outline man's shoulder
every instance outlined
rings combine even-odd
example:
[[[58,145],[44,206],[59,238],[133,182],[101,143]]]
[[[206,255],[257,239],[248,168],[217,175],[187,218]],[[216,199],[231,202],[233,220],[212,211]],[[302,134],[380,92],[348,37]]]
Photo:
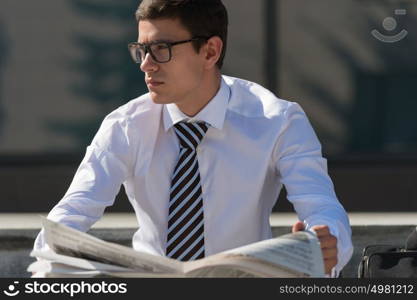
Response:
[[[156,113],[160,113],[163,105],[155,104],[151,99],[149,93],[143,95],[131,100],[115,109],[105,117],[105,121],[119,122],[117,123],[127,124]]]
[[[294,102],[278,98],[275,94],[266,88],[259,84],[248,80],[227,76],[223,76],[224,80],[229,87],[231,92],[230,103],[229,108],[235,112],[251,117],[270,117],[282,115],[289,107],[295,104]]]
[[[119,144],[123,144],[124,137],[130,140],[131,143],[139,137],[141,132],[148,132],[153,128],[158,128],[159,118],[155,116],[160,115],[161,108],[162,106],[153,102],[148,94],[145,94],[137,98],[133,99],[117,108],[110,113],[105,117],[95,138],[96,141],[101,141],[102,144],[107,144],[115,141]]]
[[[158,110],[160,107],[160,105],[154,103],[150,98],[149,93],[143,95],[133,99],[122,105],[117,108],[110,113],[109,116],[113,115],[125,119],[131,119],[143,114],[149,113]]]

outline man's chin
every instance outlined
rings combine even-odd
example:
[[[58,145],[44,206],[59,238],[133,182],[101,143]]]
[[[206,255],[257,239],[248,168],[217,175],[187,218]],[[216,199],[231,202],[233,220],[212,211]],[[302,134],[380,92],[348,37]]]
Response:
[[[152,92],[150,92],[150,96],[152,100],[155,104],[168,104],[174,102],[170,100],[169,99],[169,98],[165,96],[165,97],[159,94]]]

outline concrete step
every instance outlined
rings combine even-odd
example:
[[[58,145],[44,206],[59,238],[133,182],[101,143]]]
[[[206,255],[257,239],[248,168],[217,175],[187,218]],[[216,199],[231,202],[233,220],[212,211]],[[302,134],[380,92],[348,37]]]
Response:
[[[352,238],[354,246],[354,252],[352,258],[343,271],[343,277],[357,278],[357,268],[361,258],[363,248],[370,244],[386,244],[403,246],[408,235],[417,225],[417,213],[349,213],[352,229]],[[25,270],[33,260],[29,255],[35,238],[41,227],[40,215],[44,216],[47,214],[0,214],[0,277],[29,277]],[[90,232],[99,238],[129,246],[131,246],[131,239],[138,226],[134,214],[126,213],[105,214],[101,220],[94,225]],[[270,219],[274,237],[291,232],[291,227],[297,219],[296,215],[292,213],[273,213]]]

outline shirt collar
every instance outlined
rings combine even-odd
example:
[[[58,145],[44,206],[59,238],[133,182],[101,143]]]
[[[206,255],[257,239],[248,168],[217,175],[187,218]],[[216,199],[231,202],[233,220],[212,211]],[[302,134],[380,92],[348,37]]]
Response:
[[[163,119],[165,131],[167,131],[174,125],[182,121],[190,122],[194,122],[201,121],[208,123],[210,126],[221,130],[223,127],[229,100],[230,96],[230,89],[222,77],[220,88],[214,98],[194,117],[190,117],[186,115],[178,108],[176,104],[170,104],[164,105],[163,112]]]

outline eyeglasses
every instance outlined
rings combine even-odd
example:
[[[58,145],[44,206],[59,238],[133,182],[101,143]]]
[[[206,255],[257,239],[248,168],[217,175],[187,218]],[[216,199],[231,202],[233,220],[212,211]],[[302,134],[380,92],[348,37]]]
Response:
[[[128,48],[133,60],[137,64],[141,64],[145,59],[147,53],[149,53],[155,62],[162,63],[166,63],[170,61],[172,57],[172,47],[176,45],[187,43],[199,40],[208,40],[204,37],[195,37],[191,39],[173,42],[161,42],[159,41],[146,44],[134,42],[128,44]]]

